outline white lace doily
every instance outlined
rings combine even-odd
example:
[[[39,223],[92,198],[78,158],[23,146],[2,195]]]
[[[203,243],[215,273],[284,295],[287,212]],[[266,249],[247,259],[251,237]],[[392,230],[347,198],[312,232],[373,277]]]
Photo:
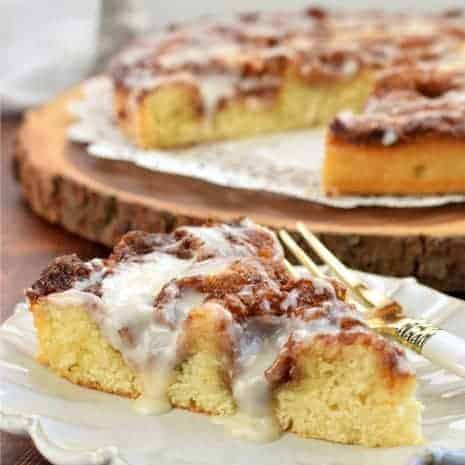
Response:
[[[267,191],[340,208],[351,208],[360,206],[411,207],[428,207],[465,201],[465,195],[423,196],[406,196],[402,197],[384,196],[349,196],[337,198],[327,197],[321,189],[320,176],[324,150],[324,129],[294,131],[239,140],[204,144],[185,149],[169,150],[142,150],[134,146],[122,133],[116,125],[112,117],[112,94],[111,81],[105,77],[96,77],[83,84],[83,100],[72,102],[69,109],[76,121],[69,129],[69,137],[72,141],[88,143],[87,152],[94,157],[131,162],[146,169],[191,177],[228,187]]]

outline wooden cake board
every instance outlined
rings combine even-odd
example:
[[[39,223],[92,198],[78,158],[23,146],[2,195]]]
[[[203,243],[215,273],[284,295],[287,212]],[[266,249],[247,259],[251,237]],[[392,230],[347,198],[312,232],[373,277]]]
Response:
[[[67,111],[68,102],[79,97],[79,89],[74,89],[49,104],[29,112],[19,132],[16,157],[16,170],[25,196],[34,211],[44,218],[86,238],[111,246],[127,231],[137,229],[158,232],[168,232],[180,224],[199,224],[208,219],[227,220],[245,216],[274,229],[284,227],[292,230],[297,220],[305,222],[312,231],[316,232],[332,251],[349,266],[370,272],[398,276],[414,276],[424,283],[445,291],[465,291],[465,204],[454,204],[431,208],[395,208],[367,207],[351,209],[339,209],[275,194],[222,187],[191,178],[149,171],[124,162],[95,159],[87,154],[85,146],[67,141],[66,131],[71,119]]]

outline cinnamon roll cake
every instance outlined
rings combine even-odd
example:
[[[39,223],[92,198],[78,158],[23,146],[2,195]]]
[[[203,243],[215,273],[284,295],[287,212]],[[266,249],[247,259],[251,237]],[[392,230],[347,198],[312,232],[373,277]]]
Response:
[[[465,66],[465,15],[463,11],[453,10],[435,14],[392,13],[376,11],[331,11],[312,7],[302,11],[240,14],[224,19],[206,17],[189,23],[171,25],[160,33],[142,38],[118,55],[111,64],[109,73],[114,85],[114,103],[116,119],[121,127],[137,145],[143,148],[173,147],[214,140],[243,137],[263,133],[328,124],[340,110],[361,111],[373,89],[380,70],[389,70],[395,67],[427,63]]]
[[[257,440],[274,440],[285,430],[305,437],[373,447],[417,444],[422,441],[420,419],[421,406],[415,398],[416,379],[401,349],[367,327],[362,318],[345,299],[346,290],[337,282],[304,275],[299,279],[290,276],[283,263],[283,252],[273,233],[246,220],[237,223],[178,228],[173,234],[127,233],[108,258],[84,262],[74,255],[57,258],[43,272],[40,277],[26,292],[38,334],[39,346],[38,360],[62,377],[76,384],[134,399],[135,407],[143,413],[161,414],[174,407],[209,414],[214,420],[241,437]]]

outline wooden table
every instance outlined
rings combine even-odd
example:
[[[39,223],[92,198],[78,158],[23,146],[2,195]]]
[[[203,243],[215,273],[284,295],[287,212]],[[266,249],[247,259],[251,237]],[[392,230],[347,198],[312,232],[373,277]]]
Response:
[[[86,259],[96,256],[106,256],[107,250],[103,246],[87,241],[48,223],[33,214],[22,199],[19,187],[12,175],[13,143],[16,130],[20,122],[19,118],[2,118],[1,139],[2,212],[1,219],[1,256],[2,260],[0,288],[0,321],[4,320],[11,314],[14,304],[22,298],[23,289],[30,284],[49,261],[55,256],[70,253],[77,253],[81,258]],[[49,463],[38,454],[29,439],[0,433],[0,465],[41,465]]]

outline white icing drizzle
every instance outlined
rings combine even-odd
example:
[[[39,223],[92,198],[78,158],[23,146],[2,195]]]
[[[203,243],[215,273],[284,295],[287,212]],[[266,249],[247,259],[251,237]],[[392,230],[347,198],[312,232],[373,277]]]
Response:
[[[382,144],[386,146],[389,146],[397,142],[398,138],[397,133],[392,129],[386,129],[383,135],[382,140]]]
[[[200,64],[200,65],[209,63],[212,59],[220,57],[225,60],[234,59],[240,50],[240,47],[236,44],[224,44],[220,42],[217,46],[205,49],[200,47],[196,44],[190,44],[183,47],[172,54],[165,54],[160,57],[160,62],[164,69],[172,69],[184,65],[185,63]]]
[[[281,434],[281,428],[273,412],[271,387],[266,375],[267,370],[271,368],[290,339],[301,342],[310,343],[312,338],[324,334],[337,334],[340,330],[338,323],[331,322],[326,318],[316,318],[307,322],[297,318],[280,317],[274,319],[275,329],[270,333],[262,328],[259,321],[251,320],[245,329],[240,342],[240,356],[237,362],[238,368],[238,373],[233,380],[232,391],[237,407],[237,413],[231,416],[213,418],[213,422],[222,425],[234,436],[260,442],[267,442],[277,439]],[[296,309],[296,294],[294,289],[280,306],[292,305]],[[311,317],[311,313],[320,310],[309,308],[307,312],[307,317]],[[366,329],[361,326],[355,326],[354,331],[360,332]],[[322,306],[332,305],[332,302],[325,302]]]
[[[95,295],[91,293],[81,291],[74,288],[72,288],[65,291],[57,293],[48,294],[45,299],[51,304],[57,307],[63,307],[63,308],[84,306],[87,309],[92,309],[92,311],[97,308],[101,305],[101,300]]]
[[[283,346],[290,336],[290,332],[284,319],[275,318],[276,328],[271,335],[265,335],[258,321],[251,320],[241,335],[239,346],[240,355],[237,364],[238,373],[233,380],[232,391],[237,407],[237,414],[227,417],[215,417],[213,421],[224,426],[234,436],[260,442],[267,442],[276,439],[281,433],[281,429],[272,409],[272,403],[270,386],[265,374],[266,370],[272,366]]]
[[[89,287],[100,283],[107,270],[104,264],[103,260],[96,258],[88,262],[87,265],[90,271],[90,274],[88,278],[79,280],[74,284],[74,289],[79,290],[84,290]]]
[[[273,244],[273,249],[274,255],[268,258],[275,260],[280,260],[284,257],[282,249],[274,234],[270,234],[266,229],[259,226],[247,219],[242,221],[240,226],[231,226],[227,224],[222,224],[212,228],[182,227],[177,230],[186,231],[201,239],[204,245],[199,252],[204,253],[214,252],[216,256],[229,257],[243,257],[257,255],[256,247],[248,239],[247,234],[252,229],[266,234]]]

